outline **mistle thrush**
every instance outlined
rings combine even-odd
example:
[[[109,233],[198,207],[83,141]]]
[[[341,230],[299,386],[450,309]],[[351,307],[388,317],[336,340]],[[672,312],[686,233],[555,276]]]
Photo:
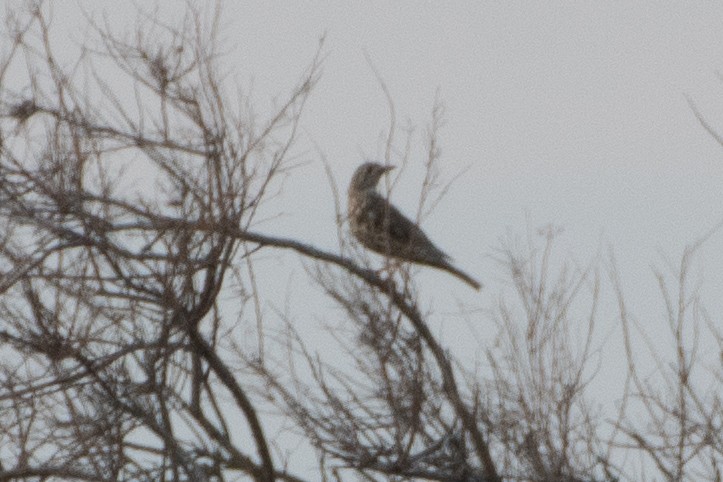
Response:
[[[376,191],[377,184],[381,177],[394,167],[373,163],[363,163],[354,173],[348,190],[348,215],[352,234],[367,248],[384,255],[445,270],[461,279],[479,291],[481,284],[452,265],[447,255],[435,246],[418,226],[407,218]]]

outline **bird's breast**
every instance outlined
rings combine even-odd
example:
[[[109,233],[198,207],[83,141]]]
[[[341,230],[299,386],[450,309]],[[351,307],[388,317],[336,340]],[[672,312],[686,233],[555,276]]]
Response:
[[[383,219],[379,216],[384,216],[378,209],[374,209],[374,198],[367,193],[350,192],[348,202],[348,215],[350,227],[353,234],[361,239],[365,237],[359,235],[380,229],[383,224]]]

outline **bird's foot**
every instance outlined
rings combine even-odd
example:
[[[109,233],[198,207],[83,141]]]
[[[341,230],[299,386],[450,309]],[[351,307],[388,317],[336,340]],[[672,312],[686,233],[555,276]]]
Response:
[[[375,271],[375,273],[388,288],[393,291],[397,291],[396,284],[394,280],[394,271],[388,266],[381,269]]]

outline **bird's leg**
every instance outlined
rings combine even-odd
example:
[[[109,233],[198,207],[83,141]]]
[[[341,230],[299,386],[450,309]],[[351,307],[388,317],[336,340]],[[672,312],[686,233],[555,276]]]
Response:
[[[402,292],[406,295],[410,295],[410,280],[409,271],[402,266],[406,261],[396,258],[386,257],[384,267],[377,271],[378,275],[383,278],[385,282],[389,283],[390,287],[395,291]],[[394,273],[399,273],[402,283],[403,290],[399,290],[394,280]],[[382,277],[380,273],[384,273],[384,272],[388,273],[386,277]]]
[[[376,269],[376,273],[384,282],[389,284],[392,289],[396,291],[396,284],[394,280],[394,273],[400,270],[401,262],[402,261],[391,258],[386,258],[384,265],[381,269],[377,270]]]

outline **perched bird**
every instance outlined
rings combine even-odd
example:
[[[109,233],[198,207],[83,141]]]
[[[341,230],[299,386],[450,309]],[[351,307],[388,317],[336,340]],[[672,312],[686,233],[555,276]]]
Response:
[[[353,176],[348,191],[348,215],[352,234],[367,248],[384,255],[445,270],[461,279],[476,289],[480,290],[481,284],[451,264],[447,255],[435,246],[418,226],[407,218],[376,191],[376,187],[381,177],[394,167],[374,163],[365,163],[358,167]]]

